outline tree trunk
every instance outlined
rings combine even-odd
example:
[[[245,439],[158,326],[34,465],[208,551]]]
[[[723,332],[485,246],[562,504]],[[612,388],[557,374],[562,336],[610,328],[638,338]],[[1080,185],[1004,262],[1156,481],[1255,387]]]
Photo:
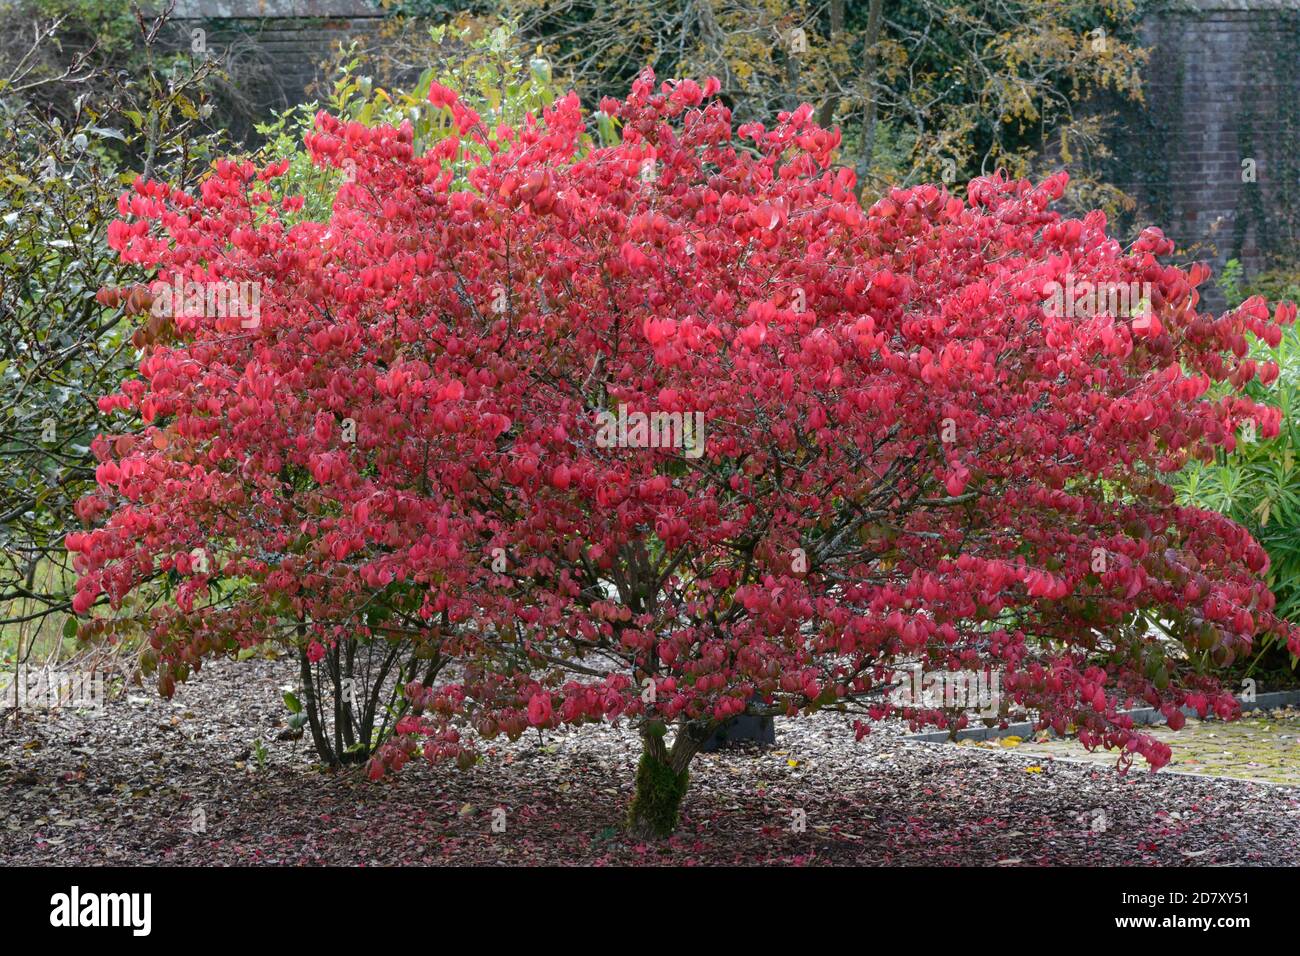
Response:
[[[632,837],[645,840],[664,838],[671,835],[678,823],[680,806],[688,785],[689,772],[685,770],[678,772],[646,749],[641,757],[636,776],[636,791],[629,809],[627,828]]]
[[[628,811],[627,830],[635,838],[647,840],[664,838],[671,835],[677,827],[682,800],[687,790],[689,778],[689,763],[713,729],[712,725],[688,724],[680,726],[671,750],[665,745],[663,735],[643,732],[643,753],[637,769],[634,795]]]
[[[843,30],[844,12],[844,0],[830,0],[830,16],[829,39],[833,47]],[[837,98],[833,95],[829,95],[822,103],[817,113],[817,124],[825,128],[829,128],[834,118],[834,114]]]
[[[863,83],[865,100],[862,133],[862,153],[856,168],[858,197],[861,198],[872,164],[877,120],[877,104],[874,86],[878,69],[878,60],[875,47],[881,37],[883,14],[883,0],[871,0],[868,12],[868,18],[864,40],[865,56]]]
[[[327,766],[337,766],[338,762],[331,747],[321,718],[311,665],[307,657],[305,643],[301,639],[306,627],[299,624],[300,645],[299,649],[300,673],[303,685],[303,705],[307,713],[314,746],[318,755]]]

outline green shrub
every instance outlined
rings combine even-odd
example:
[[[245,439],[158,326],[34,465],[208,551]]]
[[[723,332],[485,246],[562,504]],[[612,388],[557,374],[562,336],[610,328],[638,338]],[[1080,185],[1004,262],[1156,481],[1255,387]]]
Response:
[[[1300,330],[1294,325],[1286,329],[1276,349],[1251,336],[1251,358],[1277,362],[1280,376],[1269,388],[1252,381],[1248,389],[1251,398],[1281,408],[1282,414],[1281,432],[1275,440],[1253,442],[1248,434],[1240,435],[1236,450],[1231,454],[1219,453],[1213,463],[1192,462],[1178,474],[1175,486],[1181,501],[1221,512],[1248,528],[1270,555],[1268,582],[1278,600],[1278,613],[1293,621],[1300,621],[1300,428],[1295,417],[1300,405]],[[1230,260],[1219,281],[1231,308],[1253,295],[1262,295],[1271,300],[1300,300],[1300,274],[1281,270],[1264,273],[1247,282],[1239,261]],[[1248,672],[1280,674],[1297,663],[1281,647],[1264,646],[1244,670]]]
[[[106,243],[106,225],[118,216],[117,197],[139,175],[153,175],[189,188],[205,173],[224,138],[203,125],[207,84],[215,67],[162,52],[147,32],[153,21],[123,23],[118,14],[127,5],[45,1],[20,5],[42,17],[24,37],[0,39],[0,503],[0,657],[5,663],[60,654],[74,627],[67,613],[74,579],[62,539],[80,525],[72,506],[95,485],[91,438],[108,429],[94,400],[131,375],[140,358],[122,313],[95,301],[98,288],[124,283],[131,275]],[[119,52],[131,45],[125,73],[74,53],[89,33]],[[63,78],[68,69],[80,80],[71,84]]]

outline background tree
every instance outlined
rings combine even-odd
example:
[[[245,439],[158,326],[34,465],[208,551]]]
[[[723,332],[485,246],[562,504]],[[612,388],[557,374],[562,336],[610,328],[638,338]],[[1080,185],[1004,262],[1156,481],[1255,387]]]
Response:
[[[1140,98],[1144,55],[1135,38],[1141,7],[1130,0],[716,0],[632,0],[614,5],[592,0],[503,0],[499,6],[517,19],[525,36],[541,41],[556,60],[558,69],[590,103],[604,90],[622,88],[647,64],[662,76],[719,76],[723,95],[741,121],[771,118],[804,102],[814,103],[822,126],[839,125],[845,137],[841,161],[853,167],[871,199],[893,186],[941,180],[951,184],[1003,168],[1017,178],[1041,170],[1040,157],[1069,165],[1083,211],[1097,205],[1114,214],[1128,199],[1099,179],[1099,161],[1108,154],[1102,137],[1106,116],[1089,101],[1103,90],[1125,98]]]
[[[118,213],[119,191],[141,173],[189,183],[212,162],[220,135],[204,128],[205,88],[217,65],[162,51],[167,19],[128,16],[124,4],[95,6],[60,3],[6,4],[5,22],[23,24],[0,39],[0,502],[0,646],[19,664],[36,651],[55,654],[76,625],[67,623],[73,580],[62,538],[76,521],[72,506],[94,483],[90,441],[102,427],[95,396],[130,372],[136,361],[132,331],[118,310],[108,310],[94,300],[97,288],[126,273],[106,242],[107,225]],[[133,65],[131,75],[111,67],[126,59]]]

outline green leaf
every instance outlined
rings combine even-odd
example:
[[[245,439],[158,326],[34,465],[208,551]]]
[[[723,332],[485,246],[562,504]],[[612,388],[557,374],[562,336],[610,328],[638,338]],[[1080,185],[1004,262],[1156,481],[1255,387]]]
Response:
[[[285,692],[283,696],[284,701],[289,710],[295,714],[301,713],[303,709],[302,705],[298,698],[291,692]]]

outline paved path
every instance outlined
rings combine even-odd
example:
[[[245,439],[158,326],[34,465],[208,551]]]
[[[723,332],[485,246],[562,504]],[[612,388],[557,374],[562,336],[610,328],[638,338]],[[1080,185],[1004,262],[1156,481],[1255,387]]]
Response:
[[[1177,733],[1163,726],[1150,728],[1152,735],[1172,747],[1172,761],[1161,772],[1179,772],[1300,787],[1300,708],[1288,707],[1253,713],[1231,723],[1191,720]],[[1100,750],[1090,753],[1074,739],[1041,738],[1030,741],[1009,737],[985,742],[964,741],[957,746],[1013,751],[1028,756],[1040,754],[1046,757],[1095,764],[1115,765],[1116,753]]]

